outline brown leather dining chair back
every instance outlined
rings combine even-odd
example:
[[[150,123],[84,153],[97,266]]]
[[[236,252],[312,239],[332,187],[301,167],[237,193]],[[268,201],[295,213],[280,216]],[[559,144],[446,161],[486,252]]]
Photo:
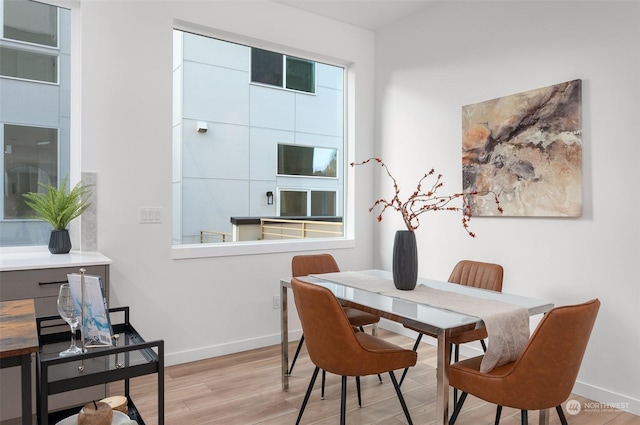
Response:
[[[316,274],[337,272],[341,271],[334,257],[330,254],[312,254],[310,255],[297,255],[293,257],[291,265],[292,269],[292,276],[297,277],[306,276],[312,274]]]
[[[502,266],[498,264],[468,260],[461,260],[456,264],[449,277],[448,282],[483,289],[501,292],[502,288],[504,271]],[[452,336],[451,341],[454,347],[454,361],[459,361],[459,345],[475,341],[480,341],[484,352],[486,349],[486,345],[484,341],[488,336],[485,327],[475,329],[475,325],[459,330],[457,335]],[[419,332],[418,336],[414,345],[414,351],[418,348],[422,335],[419,330],[409,327],[412,330]],[[405,370],[400,380],[400,385],[404,381],[407,371]],[[454,391],[454,402],[457,402],[457,391]]]
[[[467,260],[462,260],[457,263],[447,281],[451,283],[457,283],[463,285],[500,292],[502,291],[503,275],[503,267],[497,264]]]
[[[316,274],[339,272],[340,268],[332,255],[328,254],[314,254],[310,255],[297,255],[292,258],[292,277],[298,277]],[[379,322],[380,318],[378,316],[350,307],[343,306],[343,308],[352,326],[358,327],[362,331],[364,331],[363,326],[374,324]],[[296,350],[289,372],[291,374],[304,340],[303,334]]]
[[[341,306],[329,289],[293,278],[291,282],[296,306],[306,340],[309,356],[315,367],[314,372],[303,401],[296,424],[300,422],[320,368],[342,377],[341,406],[341,425],[346,422],[346,377],[351,376],[357,377],[388,372],[408,422],[413,424],[393,371],[415,365],[418,353],[394,345],[384,340],[363,332],[355,332]]]
[[[293,257],[291,262],[292,272],[292,277],[299,277],[317,274],[339,272],[340,269],[334,257],[330,254],[320,254],[298,255]],[[351,325],[358,328],[364,332],[364,326],[378,323],[380,319],[378,316],[362,311],[352,307],[342,306],[343,309],[348,318]],[[302,348],[305,338],[303,333],[296,349],[288,374],[291,375],[295,364]],[[326,374],[323,369],[322,377],[321,398],[324,399],[324,394]],[[360,391],[358,391],[359,399],[360,402]],[[378,378],[382,383],[382,377]]]
[[[480,373],[479,368],[482,356],[461,361],[450,366],[449,375],[450,385],[463,391],[450,420],[450,425],[456,420],[468,393],[499,406],[495,424],[499,423],[501,406],[506,406],[522,410],[522,424],[527,425],[527,411],[545,409],[555,407],[563,425],[567,424],[561,405],[570,396],[601,304],[598,298],[582,304],[554,308],[545,315],[516,361],[496,368],[488,373]]]

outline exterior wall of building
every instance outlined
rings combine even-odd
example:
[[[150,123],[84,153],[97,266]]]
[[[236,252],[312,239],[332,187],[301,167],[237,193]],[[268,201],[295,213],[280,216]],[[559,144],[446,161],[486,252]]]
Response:
[[[343,177],[341,169],[338,178],[277,177],[277,143],[337,148],[340,160],[343,156],[343,68],[316,63],[316,94],[309,94],[251,83],[251,47],[192,34],[175,32],[184,59],[174,67],[175,86],[181,100],[179,108],[182,112],[174,121],[174,164],[178,162],[180,170],[174,170],[174,196],[180,200],[181,208],[174,206],[174,214],[181,217],[174,222],[173,243],[199,243],[201,230],[232,233],[231,216],[274,216],[278,214],[279,189],[310,189],[337,190],[338,212],[341,207]],[[274,204],[268,206],[266,194],[269,190],[275,194]],[[206,122],[208,131],[197,132],[197,122]]]

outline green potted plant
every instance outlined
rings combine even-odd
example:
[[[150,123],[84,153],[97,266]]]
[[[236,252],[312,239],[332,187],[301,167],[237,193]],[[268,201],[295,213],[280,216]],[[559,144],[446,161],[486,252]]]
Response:
[[[24,194],[26,205],[33,209],[36,214],[36,218],[49,222],[53,227],[49,242],[49,251],[53,254],[67,254],[71,249],[71,243],[67,227],[70,222],[81,215],[91,204],[90,198],[91,194],[91,185],[85,185],[81,182],[77,183],[70,191],[67,191],[67,177],[61,183],[59,189],[50,184],[37,183],[45,190],[42,192],[31,192]]]

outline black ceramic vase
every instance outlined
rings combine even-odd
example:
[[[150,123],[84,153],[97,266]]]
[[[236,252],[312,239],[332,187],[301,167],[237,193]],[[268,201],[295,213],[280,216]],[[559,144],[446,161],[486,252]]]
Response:
[[[393,280],[396,288],[402,290],[413,290],[416,285],[418,273],[418,262],[416,237],[414,232],[406,230],[398,230],[395,235],[393,250]]]
[[[51,232],[48,248],[52,254],[64,254],[69,253],[72,247],[69,234],[68,229],[56,230],[54,228]]]

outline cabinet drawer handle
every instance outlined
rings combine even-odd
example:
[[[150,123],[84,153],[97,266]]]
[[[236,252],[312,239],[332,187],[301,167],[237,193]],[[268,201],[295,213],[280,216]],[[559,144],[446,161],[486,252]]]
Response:
[[[44,285],[57,285],[65,283],[68,283],[68,281],[66,280],[62,281],[58,281],[48,282],[39,282],[39,285],[43,286]]]

